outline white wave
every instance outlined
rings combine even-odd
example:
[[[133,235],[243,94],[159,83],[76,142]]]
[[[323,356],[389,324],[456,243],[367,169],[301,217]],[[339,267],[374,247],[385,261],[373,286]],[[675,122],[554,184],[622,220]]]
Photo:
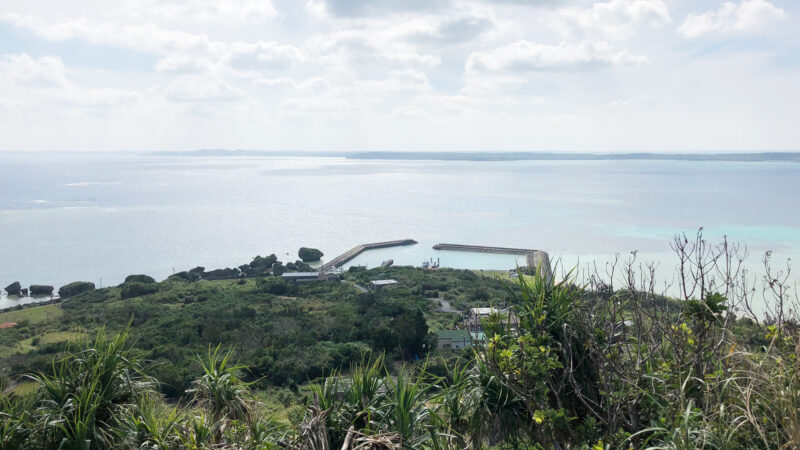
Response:
[[[76,182],[63,184],[64,186],[79,187],[91,186],[100,185],[118,185],[122,183],[118,181],[113,182],[109,182],[87,181],[82,181],[80,182]]]

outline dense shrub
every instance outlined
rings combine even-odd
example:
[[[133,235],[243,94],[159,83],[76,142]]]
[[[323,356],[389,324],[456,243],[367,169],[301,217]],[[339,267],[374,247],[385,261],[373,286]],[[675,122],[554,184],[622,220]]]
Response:
[[[208,280],[223,279],[227,279],[238,278],[240,275],[240,269],[236,268],[227,268],[223,269],[218,269],[207,271],[202,274],[202,278]]]
[[[259,278],[257,281],[257,287],[260,291],[276,295],[289,295],[295,293],[296,289],[295,285],[291,284],[280,278],[276,277],[268,277],[266,278]]]
[[[51,323],[49,330],[71,323],[87,324],[100,317],[111,327],[125,329],[128,323],[139,347],[148,349],[147,360],[139,359],[115,339],[102,338],[83,348],[55,343],[0,359],[0,378],[7,385],[24,371],[39,370],[35,395],[20,397],[0,394],[0,448],[138,448],[443,449],[608,449],[653,448],[679,449],[800,448],[800,367],[797,363],[800,334],[797,299],[784,295],[788,286],[766,268],[771,289],[758,299],[770,311],[765,318],[746,312],[739,318],[731,311],[751,311],[754,296],[733,277],[714,278],[722,269],[715,263],[731,264],[729,243],[712,252],[699,237],[693,248],[685,238],[673,244],[684,262],[689,254],[699,263],[676,274],[682,297],[668,298],[654,292],[651,269],[637,273],[635,257],[622,268],[616,287],[595,274],[588,283],[554,280],[538,273],[522,276],[501,292],[502,282],[463,271],[396,268],[347,273],[348,283],[310,283],[293,286],[297,299],[264,294],[280,284],[280,279],[160,284],[162,291],[136,301],[118,302],[118,287],[86,293],[80,302],[63,302],[64,322]],[[442,288],[460,302],[504,300],[511,309],[483,320],[485,340],[474,341],[471,348],[426,354],[432,345],[427,327],[441,316],[421,294],[423,287]],[[25,339],[40,343],[36,335],[49,325],[20,322],[20,326],[0,332],[0,348],[10,348]],[[388,276],[399,280],[397,289],[360,294],[351,284]],[[145,370],[159,378],[162,391],[177,401],[167,406],[154,394]],[[280,426],[263,420],[277,410],[291,422]],[[249,392],[250,381],[267,390],[254,397]],[[256,399],[275,400],[268,407]]]
[[[131,275],[126,277],[124,283],[130,283],[134,282],[141,283],[155,283],[156,281],[155,279],[147,275],[139,274]]]
[[[201,274],[197,272],[187,271],[183,271],[175,273],[169,276],[168,279],[171,279],[187,281],[197,281],[201,279]]]
[[[85,292],[91,291],[95,289],[94,283],[80,281],[76,281],[61,287],[58,292],[61,298],[67,298],[76,296]]]
[[[266,257],[257,256],[249,263],[238,267],[245,276],[261,276],[270,275],[273,265],[278,261],[276,255],[272,254]]]
[[[157,285],[149,283],[131,282],[127,282],[122,285],[120,293],[121,298],[125,299],[147,295],[156,293],[159,289]]]

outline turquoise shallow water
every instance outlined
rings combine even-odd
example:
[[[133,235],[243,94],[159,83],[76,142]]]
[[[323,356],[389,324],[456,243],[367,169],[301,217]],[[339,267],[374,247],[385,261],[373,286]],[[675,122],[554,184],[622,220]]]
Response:
[[[482,269],[508,269],[516,264],[513,256],[432,251],[431,245],[442,242],[544,249],[568,266],[638,250],[641,258],[659,261],[661,277],[672,277],[674,260],[668,252],[671,235],[703,226],[711,239],[725,236],[748,243],[754,268],[765,250],[773,250],[776,259],[799,258],[800,252],[800,165],[783,163],[684,162],[678,161],[538,161],[504,162],[378,161],[309,157],[192,157],[121,154],[0,154],[0,287],[18,279],[23,285],[44,283],[58,286],[74,280],[86,280],[105,285],[117,284],[130,273],[147,273],[159,278],[198,265],[213,268],[239,265],[257,254],[275,253],[283,260],[293,260],[300,245],[321,248],[328,259],[360,243],[412,238],[421,243],[413,247],[381,250],[362,254],[353,264],[375,265],[390,257],[398,264],[419,265],[423,259],[439,257],[443,266]],[[1,298],[1,308],[17,302]]]

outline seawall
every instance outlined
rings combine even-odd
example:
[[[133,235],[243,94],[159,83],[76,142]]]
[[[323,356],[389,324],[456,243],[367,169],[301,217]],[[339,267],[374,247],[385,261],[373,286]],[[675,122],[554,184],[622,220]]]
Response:
[[[543,273],[549,277],[553,276],[550,265],[549,256],[546,252],[539,250],[531,249],[513,248],[488,246],[466,245],[441,243],[433,246],[434,250],[459,251],[485,253],[494,253],[503,254],[522,255],[526,256],[526,262],[528,267],[532,268],[536,268],[540,267]]]
[[[365,251],[374,249],[417,244],[417,241],[410,239],[405,239],[403,240],[387,241],[383,242],[363,244],[357,246],[338,256],[332,260],[326,263],[322,267],[322,271],[327,271],[333,268],[341,266],[353,259]]]

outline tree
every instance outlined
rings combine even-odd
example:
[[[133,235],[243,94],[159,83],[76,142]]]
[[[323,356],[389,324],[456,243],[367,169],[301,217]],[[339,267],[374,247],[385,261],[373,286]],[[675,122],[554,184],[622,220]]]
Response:
[[[58,292],[61,298],[67,298],[75,296],[95,289],[94,283],[80,281],[76,281],[61,287]]]
[[[274,277],[268,277],[266,278],[260,278],[256,280],[257,288],[261,291],[276,295],[285,295],[294,291],[294,286],[280,278]]]
[[[425,344],[428,331],[428,326],[422,310],[418,310],[414,311],[407,311],[397,318],[393,323],[393,328],[398,339],[398,346],[403,352],[405,357],[410,357],[414,355],[421,356],[426,351]]]
[[[120,294],[122,299],[126,299],[146,295],[152,294],[158,291],[158,286],[154,284],[149,283],[133,282],[127,282],[122,285],[121,294]]]
[[[136,275],[130,275],[126,277],[124,283],[138,282],[139,283],[154,283],[157,281],[148,275],[138,274]]]

